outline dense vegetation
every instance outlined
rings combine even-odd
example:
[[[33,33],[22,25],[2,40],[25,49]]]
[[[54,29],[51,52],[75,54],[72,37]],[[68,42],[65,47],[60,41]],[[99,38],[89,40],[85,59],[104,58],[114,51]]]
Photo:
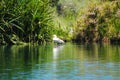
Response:
[[[1,0],[0,3],[0,35],[0,44],[7,44],[5,43],[12,44],[16,44],[21,42],[19,41],[26,42],[42,42],[47,41],[51,39],[52,33],[54,29],[52,25],[53,25],[52,16],[53,11],[52,10],[49,4],[48,0]]]
[[[59,29],[56,34],[60,36],[59,37],[63,38],[63,39],[67,40],[71,40],[73,36],[72,34],[73,32],[74,23],[75,24],[78,17],[78,15],[81,9],[87,6],[90,1],[88,0],[59,0],[56,6],[55,7],[56,13],[55,14],[54,21],[56,29]],[[60,37],[62,36],[63,36],[65,37]]]
[[[96,41],[94,42],[101,41],[110,41],[120,40],[120,25],[119,21],[120,17],[120,12],[119,7],[120,9],[120,5],[119,1],[111,0],[1,0],[0,3],[0,44],[22,44],[23,42],[27,43],[31,42],[32,43],[40,43],[45,42],[52,41],[52,35],[55,34],[59,36],[61,38],[65,40],[73,40],[81,42]]]
[[[100,2],[96,1],[97,2],[91,2],[93,3],[89,4],[87,8],[83,9],[84,10],[80,12],[80,16],[78,20],[77,21],[74,34],[74,38],[76,41],[83,42],[96,42],[100,41],[100,42],[102,41],[107,42],[111,41],[112,42],[116,41],[120,41],[120,3],[119,1],[109,0],[101,0]]]

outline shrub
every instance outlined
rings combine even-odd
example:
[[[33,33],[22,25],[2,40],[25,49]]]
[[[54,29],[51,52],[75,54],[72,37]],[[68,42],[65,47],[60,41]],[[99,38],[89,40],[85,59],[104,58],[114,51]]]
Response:
[[[78,41],[96,41],[94,42],[99,41],[108,41],[114,37],[116,37],[120,31],[119,22],[119,18],[116,18],[116,16],[118,13],[119,9],[118,4],[120,2],[115,1],[117,2],[112,2],[107,1],[103,2],[96,2],[89,5],[88,8],[84,9],[85,10],[80,13],[80,18],[78,19],[76,27],[75,26],[74,36],[77,36],[74,39]]]

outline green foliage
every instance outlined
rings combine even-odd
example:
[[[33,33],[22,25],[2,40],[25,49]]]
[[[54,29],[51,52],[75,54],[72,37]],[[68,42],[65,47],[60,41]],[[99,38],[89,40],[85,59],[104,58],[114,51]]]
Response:
[[[59,2],[57,4],[55,10],[56,8],[56,13],[55,11],[54,16],[55,30],[56,28],[55,34],[57,34],[59,36],[64,36],[64,39],[69,40],[73,37],[72,33],[74,24],[76,22],[78,15],[79,11],[84,7],[87,5],[88,5],[89,1],[90,0],[59,0]]]
[[[105,39],[118,38],[120,33],[120,29],[119,25],[120,25],[119,21],[120,17],[120,3],[119,1],[109,0],[1,0],[0,3],[0,44],[7,44],[5,43],[12,44],[18,44],[20,41],[25,42],[42,42],[51,41],[52,35],[55,34],[62,38],[66,40],[70,40],[74,35],[74,39],[82,40],[87,41],[96,41]],[[73,35],[73,31],[74,29],[74,33]]]
[[[52,34],[54,27],[53,29],[53,25],[52,14],[53,12],[50,6],[49,5],[49,0],[44,1],[40,0],[4,0],[0,1],[0,32],[0,37],[2,37],[2,40],[5,40],[5,42],[10,44],[14,44],[13,40],[11,40],[14,34],[15,35],[20,39],[17,39],[26,42],[35,42],[40,41],[38,42],[48,41],[46,40],[51,39]],[[0,43],[2,43],[1,41]]]
[[[120,30],[119,18],[120,20],[119,15],[120,17],[119,13],[119,9],[118,5],[119,6],[117,0],[116,2],[112,1],[114,2],[107,1],[103,2],[99,2],[95,1],[97,2],[91,3],[86,9],[82,9],[84,10],[80,13],[80,18],[78,19],[76,27],[75,26],[74,36],[76,36],[75,39],[79,41],[102,41],[100,40],[104,41],[108,41],[113,38],[115,38],[113,37],[120,38],[118,37]]]

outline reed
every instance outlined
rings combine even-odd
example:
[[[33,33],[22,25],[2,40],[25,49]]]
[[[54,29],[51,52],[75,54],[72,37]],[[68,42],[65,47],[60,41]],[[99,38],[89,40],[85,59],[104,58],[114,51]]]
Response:
[[[49,0],[43,1],[45,0],[3,0],[1,1],[0,2],[0,33],[1,41],[5,40],[4,41],[9,44],[13,44],[17,41],[30,42],[42,42],[44,41],[51,40],[52,33],[54,28],[53,23],[52,17],[53,11],[50,6],[49,4]],[[12,40],[13,38],[11,37],[16,37],[13,39],[18,39],[16,40]]]

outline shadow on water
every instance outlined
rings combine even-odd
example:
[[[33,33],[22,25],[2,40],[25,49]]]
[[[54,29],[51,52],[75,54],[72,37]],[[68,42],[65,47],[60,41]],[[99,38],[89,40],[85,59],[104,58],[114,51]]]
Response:
[[[86,80],[90,79],[95,80],[108,79],[112,80],[116,79],[116,80],[120,79],[120,45],[102,44],[98,44],[94,43],[90,44],[81,44],[67,43],[63,45],[54,45],[52,44],[35,46],[31,45],[21,46],[23,45],[4,46],[0,46],[0,80],[19,80],[23,79],[28,80],[48,80],[48,78],[51,80],[80,80],[78,79],[84,80],[82,79]]]

